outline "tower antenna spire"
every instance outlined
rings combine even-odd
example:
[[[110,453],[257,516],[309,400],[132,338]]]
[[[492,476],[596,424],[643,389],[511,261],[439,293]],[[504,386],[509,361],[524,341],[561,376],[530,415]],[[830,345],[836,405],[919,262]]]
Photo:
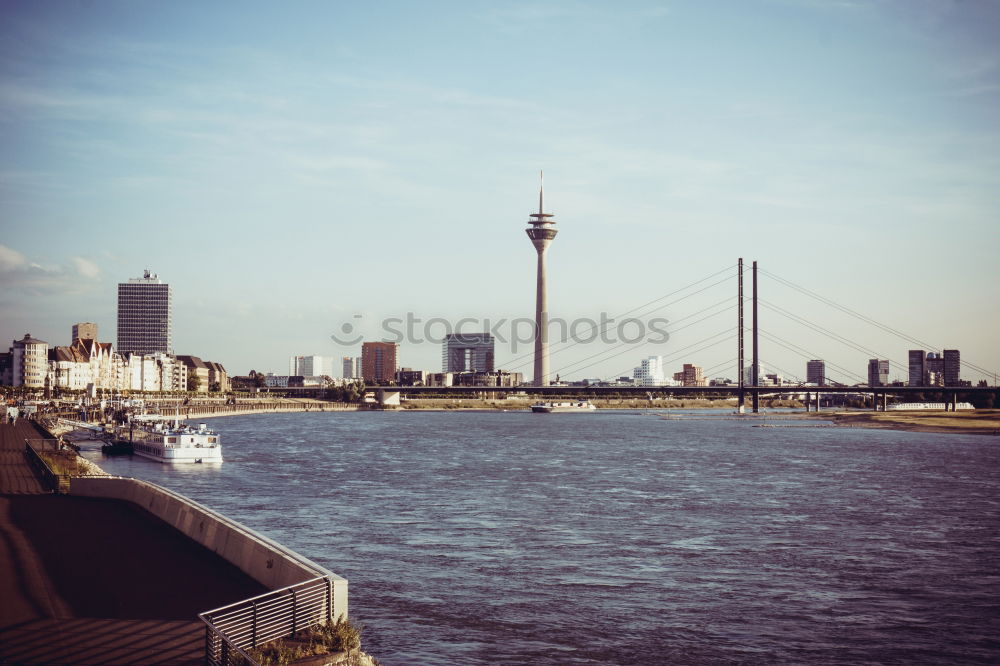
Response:
[[[543,213],[543,197],[544,175],[544,171],[540,169],[540,181],[539,204],[539,214]]]

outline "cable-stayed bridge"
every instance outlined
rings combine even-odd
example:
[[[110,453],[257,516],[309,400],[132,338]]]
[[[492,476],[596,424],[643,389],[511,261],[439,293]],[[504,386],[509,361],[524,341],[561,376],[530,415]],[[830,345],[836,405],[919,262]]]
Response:
[[[664,396],[710,395],[717,396],[747,396],[756,412],[761,397],[805,393],[808,400],[820,394],[867,394],[875,406],[884,405],[887,395],[910,396],[954,404],[959,395],[997,394],[997,373],[965,358],[961,360],[961,372],[982,380],[986,386],[948,385],[910,386],[896,380],[889,385],[869,385],[869,378],[843,365],[826,360],[824,367],[841,379],[816,386],[795,373],[789,372],[760,354],[760,340],[788,355],[800,356],[807,360],[825,359],[828,346],[808,348],[771,327],[760,327],[761,309],[771,321],[802,327],[812,342],[820,337],[864,358],[888,361],[890,368],[908,379],[909,365],[870,347],[861,329],[867,327],[895,345],[941,354],[941,349],[772,272],[758,268],[756,261],[748,268],[741,258],[735,266],[728,266],[617,315],[609,321],[649,317],[673,307],[672,312],[724,290],[731,292],[705,306],[698,304],[682,315],[671,319],[670,337],[688,329],[684,345],[661,356],[664,364],[690,362],[731,346],[734,356],[704,368],[704,377],[735,371],[736,377],[731,383],[706,386],[622,385],[616,378],[630,375],[634,363],[604,380],[592,381],[587,385],[518,386],[517,390],[530,394],[551,397],[587,395]],[[588,339],[550,342],[551,376],[571,373],[575,375],[626,355],[635,360],[645,345],[630,341],[618,341],[590,354],[563,362],[557,356],[608,332],[594,322]],[[850,331],[840,332],[794,310],[794,306],[758,296],[758,277],[809,299],[820,310],[834,312],[850,321]],[[390,387],[408,395],[433,394],[463,395],[492,390],[511,391],[510,387],[416,387]],[[504,370],[527,371],[532,365],[531,353],[515,357],[504,364]],[[779,386],[759,375],[762,367],[777,371],[783,378]],[[712,326],[707,334],[690,335],[698,325]],[[749,295],[744,293],[745,281],[753,284]]]

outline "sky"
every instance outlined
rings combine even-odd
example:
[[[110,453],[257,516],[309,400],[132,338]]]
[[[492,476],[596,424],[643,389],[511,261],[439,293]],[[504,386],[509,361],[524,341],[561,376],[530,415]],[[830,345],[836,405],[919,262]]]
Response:
[[[905,364],[907,348],[960,349],[964,378],[978,381],[1000,371],[1000,232],[1000,3],[972,0],[834,0],[455,2],[159,2],[94,0],[37,2],[3,0],[0,13],[0,340],[32,336],[68,345],[73,322],[96,321],[100,339],[115,342],[116,285],[149,269],[172,286],[174,351],[224,363],[230,373],[287,372],[289,355],[360,355],[359,338],[401,340],[400,366],[438,371],[441,336],[450,330],[494,330],[499,366],[532,374],[525,324],[534,312],[535,253],[523,230],[538,204],[539,172],[545,170],[545,210],[554,214],[559,234],[548,252],[550,314],[585,342],[553,345],[552,372],[567,380],[628,374],[646,356],[662,354],[670,371],[695,362],[712,377],[736,377],[736,259],[759,262],[761,357],[765,371],[803,378],[808,358],[826,359],[829,377],[851,383],[862,379],[873,354]],[[394,322],[414,320],[408,335]]]

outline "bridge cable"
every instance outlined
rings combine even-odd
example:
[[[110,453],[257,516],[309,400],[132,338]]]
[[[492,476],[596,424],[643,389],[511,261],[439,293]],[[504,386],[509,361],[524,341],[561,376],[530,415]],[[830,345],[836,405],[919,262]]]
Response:
[[[620,348],[627,346],[631,347],[636,343],[632,342],[623,342],[606,349],[605,349],[551,371],[550,374],[563,372],[563,371],[588,360],[598,357]],[[729,306],[668,332],[669,335],[689,327],[710,319],[733,309],[734,305]],[[683,318],[678,321],[683,321],[715,307],[732,299],[726,299]],[[625,351],[611,355],[606,358],[587,365],[586,368],[596,364],[624,354],[627,349]],[[645,343],[638,346],[639,350],[640,349],[650,343]],[[698,345],[701,341],[692,344]],[[583,369],[578,367],[576,371]]]
[[[693,355],[697,353],[718,345],[724,342],[731,341],[732,334],[730,327],[714,335],[710,336],[692,344],[677,350],[674,355],[664,360],[663,363],[666,363],[674,361],[685,356]],[[729,332],[729,337],[724,338],[699,349],[692,351],[686,351],[690,348],[718,337]],[[627,370],[615,374],[622,377],[623,372],[627,372]],[[626,352],[620,352],[617,356]]]
[[[841,343],[857,351],[880,358],[886,358],[888,357],[838,334],[820,325],[805,319],[787,311],[780,307],[770,303],[763,299],[759,299],[759,302],[767,308],[794,321]],[[901,371],[908,371],[908,366],[902,364],[890,358],[889,362]]]
[[[758,328],[759,333],[763,335],[769,340],[778,344],[786,349],[806,358],[810,360],[816,359],[818,355],[776,335]],[[866,381],[866,378],[862,377],[856,373],[843,367],[831,362],[824,362],[825,364],[837,369],[845,376],[854,377],[862,381]]]
[[[709,280],[721,274],[732,270],[733,264],[705,277],[643,304],[616,315],[611,321],[624,317],[658,302],[680,293]],[[701,289],[659,306],[642,314],[644,316],[680,302],[731,279],[731,277],[726,277]],[[533,361],[534,351],[511,359],[506,365],[512,370],[529,366]],[[583,342],[574,340],[572,343],[558,342],[549,345],[549,356],[573,347]],[[597,333],[603,333],[607,323],[600,327],[596,324],[592,324],[588,333],[600,329]],[[518,360],[531,359],[530,361],[514,365]]]
[[[814,292],[791,281],[777,275],[759,267],[760,272],[787,286],[861,320],[907,341],[933,351],[940,352],[940,347],[927,343],[885,324],[877,321],[850,308]],[[985,376],[995,375],[996,373],[969,361],[962,359],[961,364]]]

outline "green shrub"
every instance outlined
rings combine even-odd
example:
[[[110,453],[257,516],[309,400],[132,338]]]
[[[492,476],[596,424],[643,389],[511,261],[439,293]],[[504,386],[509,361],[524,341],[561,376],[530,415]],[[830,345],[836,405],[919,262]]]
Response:
[[[348,619],[316,626],[296,633],[294,637],[275,640],[248,651],[251,657],[263,666],[285,666],[299,659],[337,652],[344,652],[360,648],[362,628]]]

